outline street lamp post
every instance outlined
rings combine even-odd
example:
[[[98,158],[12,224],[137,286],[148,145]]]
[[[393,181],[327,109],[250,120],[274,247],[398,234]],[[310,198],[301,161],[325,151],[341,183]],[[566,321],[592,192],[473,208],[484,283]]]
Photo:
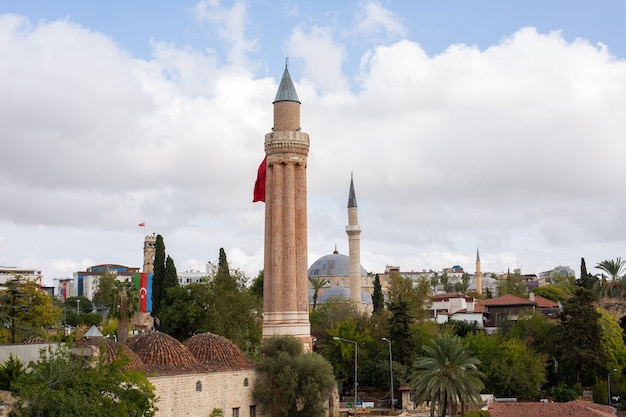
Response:
[[[390,372],[391,394],[391,405],[392,413],[394,410],[394,393],[393,378],[392,357],[392,341],[384,337],[382,339],[383,341],[387,341],[389,345],[389,362]]]
[[[355,345],[354,361],[354,405],[353,403],[355,417],[357,416],[357,394],[358,390],[357,371],[358,349],[358,345],[356,341],[351,340],[338,337],[334,336],[333,339],[351,343]]]
[[[609,371],[608,376],[608,406],[611,406],[611,371]],[[616,373],[617,369],[616,369],[611,370]]]

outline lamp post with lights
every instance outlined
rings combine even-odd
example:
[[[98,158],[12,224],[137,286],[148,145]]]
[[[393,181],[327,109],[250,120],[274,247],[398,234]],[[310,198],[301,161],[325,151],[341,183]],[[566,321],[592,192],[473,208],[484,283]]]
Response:
[[[358,347],[358,345],[356,341],[351,340],[338,337],[334,336],[333,339],[350,343],[354,344],[355,348],[354,359],[354,405],[353,403],[355,417],[357,416],[357,391],[358,387],[357,374]]]
[[[389,345],[389,362],[390,372],[391,394],[391,405],[392,413],[394,410],[394,393],[393,378],[392,357],[392,341],[384,337],[382,339],[383,341],[387,341]]]

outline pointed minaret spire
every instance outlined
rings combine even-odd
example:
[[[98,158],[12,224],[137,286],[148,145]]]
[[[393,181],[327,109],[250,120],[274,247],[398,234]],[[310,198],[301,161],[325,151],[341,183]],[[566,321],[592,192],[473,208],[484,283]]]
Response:
[[[288,68],[288,58],[287,58],[284,72],[275,98],[274,103],[284,101],[291,101],[301,103],[299,99],[291,78]]]
[[[351,174],[350,188],[348,202],[348,225],[346,231],[349,241],[349,258],[350,280],[350,300],[361,305],[361,289],[362,283],[360,259],[360,238],[361,230],[358,221],[358,210],[357,206],[353,180],[353,175]]]
[[[355,193],[354,188],[353,178],[353,174],[351,172],[350,190],[349,188],[348,208],[357,207],[357,202]]]

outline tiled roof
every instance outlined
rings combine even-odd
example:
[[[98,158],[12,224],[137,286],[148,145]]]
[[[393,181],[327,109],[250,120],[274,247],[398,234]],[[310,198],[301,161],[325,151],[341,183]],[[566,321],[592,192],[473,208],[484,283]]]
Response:
[[[537,304],[526,298],[525,298],[510,294],[507,294],[500,297],[488,299],[481,300],[478,304],[485,306],[499,306],[522,305],[533,306]]]
[[[446,293],[442,294],[438,294],[433,296],[432,299],[434,301],[447,301],[450,299],[465,299],[468,301],[472,300],[472,297],[467,296],[463,294],[457,293]]]
[[[33,337],[35,338],[28,339],[21,342],[20,344],[24,345],[41,344],[46,344],[50,343],[46,340],[40,337]]]
[[[131,338],[126,341],[126,345],[137,354],[144,364],[147,372],[159,375],[174,375],[190,373],[198,373],[211,371],[206,365],[200,363],[182,343],[165,333],[157,332],[139,334]]]
[[[536,302],[539,307],[552,307],[556,308],[560,305],[558,303],[546,298],[541,296],[535,295],[534,298],[535,304]]]
[[[124,370],[144,370],[144,365],[140,358],[126,345],[104,337],[84,337],[75,342],[75,348],[91,348],[95,351],[97,349],[104,358],[104,363],[109,363],[120,358],[124,355],[130,358],[130,362],[124,366]]]
[[[552,402],[548,403],[534,402],[515,402],[505,403],[491,402],[488,406],[488,410],[490,417],[560,417],[566,416],[571,417],[604,417],[615,416],[615,408],[594,403],[587,401],[577,400],[565,403],[556,403]]]
[[[244,356],[238,346],[231,341],[222,336],[211,333],[204,333],[193,336],[183,343],[199,362],[208,366],[217,371],[237,370],[254,368],[256,364]]]

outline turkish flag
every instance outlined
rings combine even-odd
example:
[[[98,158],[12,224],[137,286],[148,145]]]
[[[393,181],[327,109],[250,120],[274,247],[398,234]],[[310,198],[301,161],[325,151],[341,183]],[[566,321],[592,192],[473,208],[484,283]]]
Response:
[[[257,179],[255,183],[254,190],[253,202],[257,202],[260,201],[265,202],[265,196],[266,174],[266,157],[265,157],[258,169]]]

